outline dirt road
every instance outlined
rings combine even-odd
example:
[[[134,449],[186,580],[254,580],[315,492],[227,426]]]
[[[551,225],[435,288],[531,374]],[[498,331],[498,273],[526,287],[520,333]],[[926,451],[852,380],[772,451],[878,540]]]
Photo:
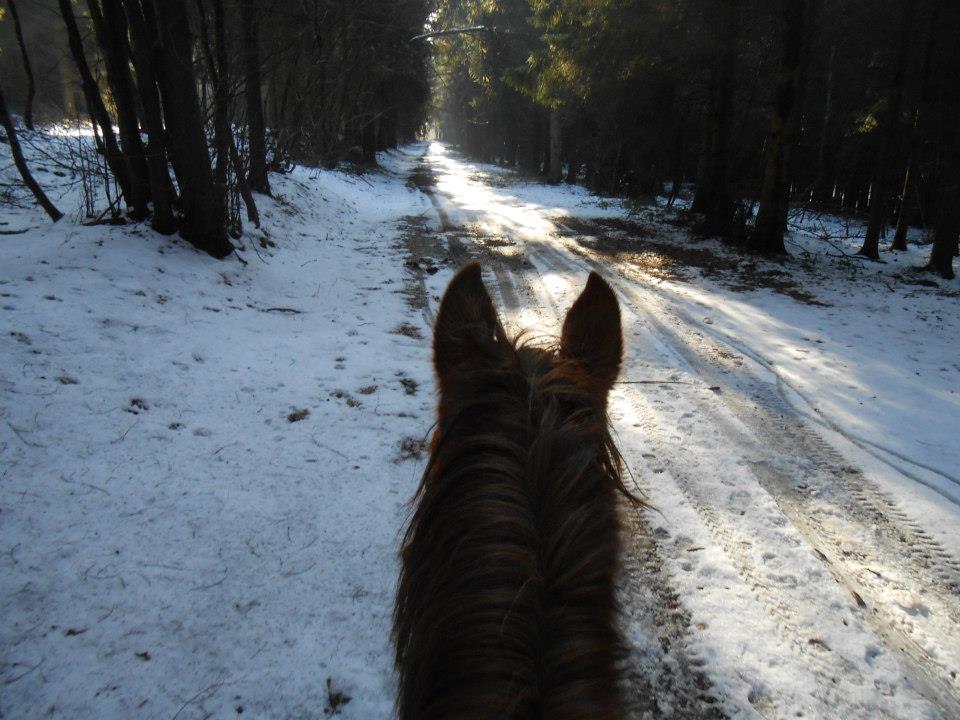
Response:
[[[628,349],[621,381],[612,395],[611,412],[620,448],[652,509],[633,517],[622,587],[628,634],[634,649],[630,669],[634,717],[960,718],[960,563],[895,502],[845,448],[871,449],[845,433],[842,423],[818,413],[814,399],[804,397],[776,367],[742,340],[714,331],[708,318],[693,316],[658,285],[656,257],[609,231],[609,224],[576,217],[562,218],[511,193],[511,175],[470,164],[436,145],[426,151],[410,181],[429,195],[437,214],[412,228],[409,241],[411,274],[421,285],[420,301],[429,317],[432,299],[422,283],[425,268],[480,258],[509,325],[534,333],[554,331],[591,269],[601,273],[620,294]],[[890,468],[909,477],[909,467]]]

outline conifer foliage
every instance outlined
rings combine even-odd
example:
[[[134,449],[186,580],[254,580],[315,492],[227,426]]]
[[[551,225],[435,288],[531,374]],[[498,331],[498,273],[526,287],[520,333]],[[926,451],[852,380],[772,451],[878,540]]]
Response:
[[[642,197],[689,192],[703,232],[739,242],[744,251],[783,255],[790,207],[806,206],[869,220],[863,255],[876,259],[886,234],[894,248],[904,248],[906,225],[924,227],[935,246],[930,268],[947,275],[956,250],[958,219],[958,133],[960,4],[933,0],[777,0],[769,3],[729,0],[440,0],[431,21],[436,30],[482,26],[482,31],[436,36],[438,133],[472,154],[557,180],[563,167],[566,181],[585,183],[595,190]]]

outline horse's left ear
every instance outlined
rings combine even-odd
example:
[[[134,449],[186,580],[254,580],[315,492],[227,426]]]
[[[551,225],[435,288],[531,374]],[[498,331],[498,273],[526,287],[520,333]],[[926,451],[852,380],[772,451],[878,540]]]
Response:
[[[435,323],[433,346],[435,367],[441,382],[454,375],[457,370],[477,363],[495,347],[497,341],[503,338],[504,333],[492,301],[483,282],[480,264],[475,262],[464,266],[452,280],[443,297]]]
[[[619,305],[613,290],[597,273],[591,271],[585,288],[568,313],[564,322],[561,339],[561,355],[581,363],[596,383],[608,392],[618,375],[622,361],[623,343]]]

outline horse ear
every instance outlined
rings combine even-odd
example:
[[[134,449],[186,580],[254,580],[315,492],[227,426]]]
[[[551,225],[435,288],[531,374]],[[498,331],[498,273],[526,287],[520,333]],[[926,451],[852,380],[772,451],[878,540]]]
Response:
[[[443,297],[435,324],[433,345],[434,353],[434,364],[441,382],[457,368],[469,363],[474,363],[487,352],[504,333],[492,301],[482,280],[480,264],[475,262],[467,265],[458,272],[450,283]]]
[[[561,354],[582,364],[592,377],[605,392],[609,391],[619,372],[622,360],[623,346],[620,311],[616,296],[608,284],[596,272],[591,272],[585,288],[568,313],[564,322],[561,339]]]

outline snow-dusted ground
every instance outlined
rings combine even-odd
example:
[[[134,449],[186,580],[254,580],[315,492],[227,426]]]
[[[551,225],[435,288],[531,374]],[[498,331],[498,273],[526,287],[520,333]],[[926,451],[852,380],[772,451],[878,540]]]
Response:
[[[220,263],[143,227],[49,225],[37,211],[2,208],[0,230],[34,228],[0,243],[0,717],[302,717],[389,718],[393,696],[389,628],[399,533],[423,464],[418,451],[434,417],[428,340],[431,310],[458,263],[477,256],[510,324],[553,331],[592,267],[603,272],[621,296],[629,352],[611,410],[622,451],[653,509],[632,518],[622,588],[633,652],[631,671],[634,717],[960,718],[960,540],[958,307],[959,284],[909,285],[905,267],[921,262],[919,249],[881,266],[829,256],[838,250],[807,232],[796,232],[781,291],[742,288],[777,266],[742,261],[717,243],[691,241],[669,213],[655,207],[628,218],[624,206],[577,189],[528,183],[492,166],[472,164],[436,143],[382,156],[383,174],[303,171],[270,177],[278,199],[259,198],[265,227],[244,237],[246,267],[234,258]],[[74,219],[78,195],[68,178],[41,171],[39,177]],[[726,270],[703,276],[674,251],[694,246]]]
[[[0,238],[0,648],[0,716],[82,718],[321,717],[330,700],[326,684],[352,698],[342,711],[349,718],[389,717],[392,705],[390,621],[399,528],[423,465],[400,459],[418,447],[400,447],[406,438],[422,438],[432,422],[431,372],[425,326],[405,301],[402,249],[397,245],[399,218],[428,208],[426,199],[394,175],[297,172],[271,178],[278,200],[259,198],[264,228],[277,247],[259,247],[259,231],[245,239],[247,264],[209,259],[178,240],[158,236],[147,229],[47,223],[36,211],[2,211],[6,229],[39,226],[28,234]],[[74,193],[56,199],[68,210]]]

